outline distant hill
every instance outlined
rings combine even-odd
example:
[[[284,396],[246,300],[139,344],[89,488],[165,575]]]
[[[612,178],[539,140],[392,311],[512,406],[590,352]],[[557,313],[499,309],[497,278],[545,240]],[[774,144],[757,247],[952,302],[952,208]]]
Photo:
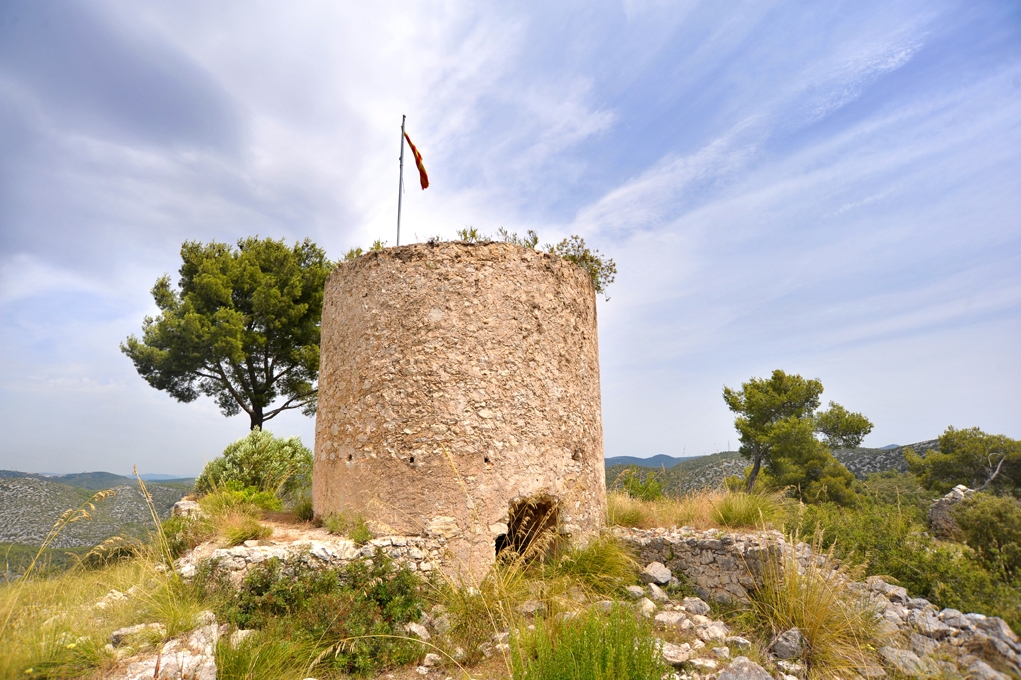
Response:
[[[28,473],[6,470],[0,470],[0,478],[29,478],[52,482],[95,491],[108,489],[125,485],[137,485],[135,478],[102,471],[67,474],[60,475],[36,473]],[[146,482],[156,481],[162,484],[177,487],[190,487],[194,482],[194,478],[178,478],[171,475],[159,474],[144,474],[139,476]]]
[[[939,451],[939,440],[928,440],[904,446],[886,447],[878,449],[865,448],[845,449],[837,449],[832,452],[858,479],[864,479],[869,473],[891,470],[906,472],[908,468],[904,455],[904,450],[909,447],[921,454],[930,449]]]
[[[13,475],[0,476],[0,543],[40,545],[56,520],[67,510],[79,507],[92,496],[95,488],[82,485],[122,479],[127,482],[105,486],[115,491],[116,495],[96,505],[96,511],[92,519],[76,522],[68,526],[52,544],[55,549],[95,545],[112,536],[141,536],[153,528],[150,512],[136,481],[108,473],[90,473],[47,478],[40,476],[17,473]],[[188,492],[188,486],[153,483],[146,485],[161,519],[167,517],[173,504]],[[69,478],[79,484],[73,485],[53,480]]]
[[[747,461],[736,452],[730,451],[701,456],[686,458],[661,473],[660,480],[664,487],[664,492],[669,495],[681,495],[692,492],[721,486],[726,476],[742,474]],[[607,483],[611,485],[623,471],[629,467],[646,467],[630,465],[615,465],[607,468]]]
[[[135,483],[135,479],[107,472],[88,472],[59,475],[47,475],[36,473],[27,473],[5,470],[0,470],[0,478],[29,478],[47,481],[92,490],[102,490],[112,488],[119,485]]]
[[[734,450],[702,456],[686,458],[661,473],[660,480],[667,495],[680,495],[696,491],[720,487],[727,476],[742,476],[749,461]],[[928,440],[909,445],[876,448],[835,449],[832,454],[857,477],[862,480],[870,473],[890,470],[907,471],[908,467],[903,452],[909,446],[920,454],[929,449],[938,450],[938,440]],[[624,470],[630,467],[648,468],[643,459],[631,459],[627,456],[607,459],[606,479],[608,485],[612,484]],[[643,463],[610,464],[620,460],[639,460]]]
[[[615,466],[631,466],[655,468],[658,469],[663,467],[670,468],[691,457],[674,457],[661,454],[647,458],[643,458],[628,456],[618,456],[605,459],[605,465],[607,468]]]

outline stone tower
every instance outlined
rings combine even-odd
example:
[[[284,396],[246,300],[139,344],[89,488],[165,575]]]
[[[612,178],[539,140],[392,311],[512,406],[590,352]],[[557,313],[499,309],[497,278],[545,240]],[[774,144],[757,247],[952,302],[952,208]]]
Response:
[[[313,491],[316,515],[360,511],[377,533],[441,537],[455,567],[481,573],[503,546],[522,547],[537,529],[536,512],[562,535],[584,540],[598,532],[606,519],[595,291],[585,270],[557,256],[505,243],[446,242],[403,246],[368,253],[338,265],[325,286]]]

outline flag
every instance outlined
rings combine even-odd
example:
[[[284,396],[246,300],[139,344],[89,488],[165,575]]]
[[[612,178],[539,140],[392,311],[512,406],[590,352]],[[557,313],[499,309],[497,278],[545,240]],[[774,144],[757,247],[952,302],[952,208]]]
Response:
[[[423,162],[422,156],[415,146],[406,132],[404,135],[413,153],[420,176],[421,189],[425,190],[429,185],[429,179],[425,168]]]

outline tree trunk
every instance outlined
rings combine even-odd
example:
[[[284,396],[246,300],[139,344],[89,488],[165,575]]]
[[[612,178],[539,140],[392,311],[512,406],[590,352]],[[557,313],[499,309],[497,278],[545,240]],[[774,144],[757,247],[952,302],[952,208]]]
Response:
[[[250,430],[254,430],[257,428],[262,429],[264,420],[262,407],[254,406],[250,414]]]
[[[753,467],[746,485],[745,493],[750,493],[752,489],[760,469],[762,460],[762,453],[757,450],[754,452],[753,463]]]

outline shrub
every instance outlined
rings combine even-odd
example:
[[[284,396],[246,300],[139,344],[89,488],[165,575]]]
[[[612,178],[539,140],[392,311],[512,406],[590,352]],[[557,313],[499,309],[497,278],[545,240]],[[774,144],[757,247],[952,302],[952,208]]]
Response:
[[[586,271],[592,280],[596,293],[605,295],[606,287],[613,283],[617,270],[614,260],[602,256],[598,250],[590,250],[582,237],[574,235],[554,245],[547,245],[546,248],[549,253],[555,254],[577,265]]]
[[[662,486],[653,470],[643,474],[635,468],[627,468],[618,478],[619,485],[630,497],[646,501],[656,500],[663,497]]]
[[[271,432],[257,428],[244,437],[228,445],[221,456],[209,462],[195,483],[197,492],[209,493],[233,481],[244,487],[252,487],[285,498],[294,498],[310,486],[313,460],[311,452],[303,446],[299,438],[282,439],[274,437]]]
[[[1021,586],[1021,503],[1011,497],[998,497],[983,493],[974,495],[954,508],[954,515],[968,546],[974,550],[979,560],[985,568],[998,575],[1006,582],[1018,582]]]
[[[761,527],[771,522],[779,516],[780,503],[776,495],[738,492],[732,492],[718,495],[713,504],[712,517],[722,526],[729,528],[742,528]]]
[[[237,627],[264,630],[265,640],[285,640],[308,646],[310,658],[320,658],[320,664],[346,673],[366,675],[379,670],[412,662],[424,652],[421,643],[407,637],[404,627],[407,623],[418,620],[422,613],[421,580],[405,568],[397,568],[385,554],[377,553],[371,562],[357,561],[338,569],[319,569],[296,559],[284,562],[272,559],[254,567],[239,587],[235,588],[228,579],[213,571],[196,578],[197,586],[214,599],[219,617]]]
[[[574,618],[564,619],[537,619],[534,631],[518,629],[511,636],[512,673],[514,680],[660,680],[668,670],[662,662],[650,623],[638,617],[627,607],[615,606],[607,613],[594,609]]]
[[[201,499],[200,504],[204,511],[211,515],[217,515],[232,510],[245,509],[253,513],[257,510],[276,511],[282,510],[284,504],[271,492],[262,490],[253,486],[244,486],[238,480],[232,480],[227,482],[221,487]]]
[[[364,516],[359,513],[348,514],[344,513],[336,513],[325,517],[324,525],[328,532],[332,534],[343,535],[360,545],[371,540],[372,534],[368,527]]]
[[[867,499],[855,508],[842,508],[833,504],[791,506],[786,529],[805,535],[820,533],[823,549],[833,548],[836,556],[852,564],[863,565],[866,575],[878,575],[893,579],[908,589],[912,596],[925,598],[937,606],[1000,616],[1013,626],[1021,625],[1021,589],[999,581],[978,562],[972,550],[961,544],[937,541],[927,534],[925,526],[915,521],[914,511]]]
[[[808,560],[806,564],[799,564],[795,550],[789,550],[779,561],[767,560],[763,571],[761,585],[752,595],[750,613],[757,629],[768,631],[770,639],[792,628],[799,628],[806,641],[805,661],[811,674],[818,677],[857,677],[857,669],[869,665],[876,665],[869,650],[876,636],[877,618],[865,595],[857,594],[846,588],[842,579],[833,577],[835,569],[831,554],[820,560]],[[815,540],[812,552],[821,551],[820,540]],[[796,538],[790,541],[793,546],[798,542]]]

